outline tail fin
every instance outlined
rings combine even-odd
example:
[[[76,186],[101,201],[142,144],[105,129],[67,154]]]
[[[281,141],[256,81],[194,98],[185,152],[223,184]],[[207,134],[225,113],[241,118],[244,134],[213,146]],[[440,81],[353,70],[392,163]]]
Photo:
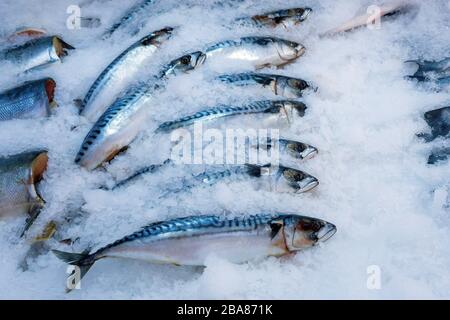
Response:
[[[65,252],[57,250],[52,250],[53,253],[61,260],[71,265],[77,266],[80,270],[79,280],[81,280],[84,276],[89,270],[95,262],[95,259],[91,259],[90,260],[91,256],[87,250],[81,253],[75,253]],[[66,290],[67,293],[71,291],[79,283],[74,283],[74,286],[71,288],[67,287]]]

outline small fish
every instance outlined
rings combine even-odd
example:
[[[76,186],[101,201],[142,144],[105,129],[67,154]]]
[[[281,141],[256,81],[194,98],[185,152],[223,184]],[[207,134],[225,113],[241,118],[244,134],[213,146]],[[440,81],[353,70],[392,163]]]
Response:
[[[129,145],[147,124],[148,109],[153,101],[153,95],[165,86],[160,82],[154,82],[150,81],[149,83],[136,85],[132,87],[129,91],[115,101],[100,117],[86,136],[75,159],[76,163],[90,170],[94,169],[106,162],[111,160],[121,151]],[[177,74],[181,72],[188,72],[197,66],[192,64],[193,59],[202,57],[188,53],[189,59],[181,59],[188,64],[179,63],[174,65],[169,74]]]
[[[131,23],[136,17],[140,15],[147,10],[147,8],[155,2],[155,0],[142,0],[132,7],[122,16],[120,20],[112,25],[112,27],[107,30],[103,35],[103,39],[106,39],[110,37],[119,29]]]
[[[153,55],[161,44],[170,38],[172,34],[173,28],[168,27],[151,33],[144,37],[129,47],[116,58],[101,73],[91,86],[80,105],[80,114],[92,121],[96,121],[109,105],[117,98],[117,94],[132,83],[144,63],[148,61]]]
[[[450,156],[450,147],[442,147],[444,148],[437,149],[433,151],[430,155],[428,159],[428,164],[436,164],[440,162],[443,162],[448,160]]]
[[[247,73],[230,74],[220,75],[217,79],[223,82],[239,86],[256,85],[258,84],[271,89],[274,94],[282,96],[291,99],[302,97],[304,91],[311,86],[305,81],[301,79],[284,76],[281,75],[246,72]]]
[[[66,50],[71,50],[75,48],[56,36],[49,36],[30,40],[25,43],[5,50],[0,53],[0,57],[19,66],[22,71],[27,71],[59,61],[68,54]]]
[[[297,25],[301,23],[306,20],[313,10],[310,8],[306,7],[304,8],[295,8],[279,10],[266,13],[262,14],[255,15],[249,18],[247,17],[237,19],[237,23],[248,24],[255,24],[259,26],[263,26],[276,27],[280,25],[284,26],[286,28]]]
[[[299,57],[303,55],[305,51],[305,47],[299,43],[279,38],[267,36],[260,37],[255,36],[241,38],[237,40],[229,40],[217,43],[206,48],[205,52],[208,60],[213,59],[220,59],[221,64],[225,64],[231,61],[239,61],[248,62],[254,65],[257,70],[269,66],[275,66],[280,67],[294,61]]]
[[[63,261],[69,264],[78,266],[81,272],[80,280],[98,259],[110,257],[116,257],[142,260],[154,263],[200,266],[204,266],[207,258],[212,254],[236,263],[263,259],[268,256],[282,256],[317,245],[330,239],[337,231],[336,226],[326,221],[314,218],[292,214],[260,214],[230,219],[215,215],[203,216],[192,216],[152,223],[144,227],[140,230],[103,247],[92,253],[72,253],[53,250],[54,254]]]
[[[450,107],[444,107],[435,110],[429,111],[424,114],[424,118],[427,123],[431,129],[431,134],[423,133],[418,135],[423,138],[428,142],[433,140],[439,137],[449,137],[450,129]]]
[[[39,194],[37,186],[42,179],[47,167],[48,156],[46,151],[33,151],[6,157],[0,159],[0,217],[14,216],[22,214],[29,214],[22,237],[37,217],[43,207],[45,202]]]
[[[403,0],[395,1],[377,6],[378,12],[368,12],[368,8],[364,7],[360,10],[364,12],[362,15],[358,15],[352,19],[346,22],[342,25],[336,28],[330,30],[321,34],[320,37],[333,36],[342,33],[352,31],[359,28],[374,24],[377,21],[381,19],[385,19],[389,17],[395,17],[401,14],[408,13],[413,11],[413,9],[417,8],[414,2]]]
[[[296,141],[281,138],[276,140],[269,139],[264,143],[259,142],[255,147],[257,149],[262,149],[269,150],[278,147],[280,154],[287,154],[291,156],[296,159],[303,161],[310,159],[314,157],[318,154],[318,149],[308,144]]]
[[[29,119],[49,116],[52,108],[56,107],[56,103],[54,100],[54,96],[56,84],[54,80],[50,78],[47,78],[38,80],[26,82],[20,86],[0,93],[0,121],[16,119]]]
[[[174,121],[168,121],[163,123],[156,129],[155,133],[167,133],[176,129],[189,126],[197,122],[220,119],[220,118],[244,114],[259,113],[278,113],[282,111],[289,117],[295,112],[300,117],[304,116],[307,107],[301,102],[293,100],[280,100],[276,101],[268,100],[263,100],[236,107],[235,106],[221,105],[186,116]]]
[[[411,76],[407,76],[408,79],[415,79],[421,82],[425,82],[429,81],[442,86],[450,84],[450,58],[445,58],[445,59],[438,61],[414,60],[409,60],[404,62],[407,64],[412,65],[416,67],[415,73]]]
[[[199,186],[201,184],[213,185],[221,181],[226,178],[235,177],[251,177],[255,178],[270,177],[270,185],[274,187],[273,191],[280,192],[293,192],[298,194],[307,192],[318,186],[319,182],[316,178],[306,173],[299,170],[287,167],[281,165],[277,166],[269,164],[261,166],[259,165],[248,164],[244,165],[231,166],[230,168],[223,168],[216,170],[209,170],[197,175],[195,175],[190,179],[185,179],[181,188],[168,189],[163,195],[180,192]]]

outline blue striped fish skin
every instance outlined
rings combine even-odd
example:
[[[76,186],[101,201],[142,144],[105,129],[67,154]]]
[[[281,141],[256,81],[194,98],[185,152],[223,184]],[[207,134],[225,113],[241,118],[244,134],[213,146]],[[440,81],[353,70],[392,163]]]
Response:
[[[67,55],[67,50],[71,50],[75,48],[68,44],[61,39],[55,36],[50,36],[30,40],[23,44],[7,49],[0,53],[0,58],[4,59],[19,66],[20,71],[26,71],[59,61],[65,56]]]
[[[54,95],[54,91],[56,84],[54,80],[50,78],[46,78],[27,82],[17,87],[0,93],[0,121],[4,121],[18,119],[32,119],[50,116],[52,107],[57,104],[53,101]]]
[[[264,100],[254,102],[241,106],[236,106],[220,105],[216,107],[208,109],[186,116],[174,121],[168,121],[163,123],[157,128],[156,133],[167,133],[178,128],[186,127],[198,122],[202,121],[215,120],[220,118],[245,114],[258,113],[279,113],[282,109],[286,111],[295,111],[298,116],[304,116],[306,108],[306,106],[301,102],[293,100]]]
[[[91,254],[73,254],[54,250],[55,255],[65,262],[79,266],[85,273],[97,260],[108,257],[118,257],[138,259],[151,262],[202,266],[211,254],[222,257],[236,263],[242,263],[248,261],[262,259],[269,256],[281,256],[311,247],[328,240],[337,232],[336,225],[320,219],[294,214],[259,214],[233,218],[227,218],[215,215],[195,216],[190,216],[152,223],[144,227],[140,230],[111,243]]]
[[[246,164],[224,169],[212,171],[206,171],[193,177],[193,180],[188,183],[186,181],[183,188],[187,189],[197,186],[199,182],[210,185],[212,185],[221,181],[226,178],[243,176],[246,177],[255,177],[260,178],[265,176],[269,176],[273,177],[272,183],[275,185],[280,182],[285,186],[288,186],[288,189],[284,188],[275,191],[301,193],[309,191],[318,186],[318,180],[314,177],[302,171],[284,166],[261,165]]]
[[[222,65],[228,61],[239,61],[251,63],[257,69],[267,66],[281,66],[291,62],[303,55],[306,50],[304,46],[296,42],[269,36],[251,36],[233,40],[228,40],[217,43],[206,48],[205,52],[207,56],[207,60],[219,60]]]
[[[118,29],[122,28],[130,23],[140,15],[152,5],[154,4],[155,0],[141,0],[140,2],[133,6],[121,17],[119,21],[115,23],[104,33],[102,39],[106,39],[112,36]]]
[[[79,164],[89,170],[93,170],[111,159],[132,142],[139,132],[145,127],[147,120],[147,108],[151,106],[152,95],[159,88],[155,85],[147,84],[145,85],[137,85],[133,87],[126,93],[115,101],[102,115],[93,126],[85,138],[75,159],[75,163]]]
[[[223,82],[239,86],[256,85],[258,84],[266,88],[269,88],[275,95],[279,95],[289,99],[294,99],[302,97],[304,90],[310,88],[310,85],[304,80],[280,75],[249,72],[233,74],[227,74],[217,77],[217,79]]]
[[[313,10],[308,7],[303,8],[298,8],[284,9],[265,13],[261,14],[255,15],[251,17],[238,18],[236,22],[246,25],[250,24],[254,24],[258,26],[265,26],[276,27],[281,25],[287,28],[298,25],[306,20],[309,16]]]
[[[89,170],[95,169],[104,163],[110,160],[133,141],[137,134],[143,130],[147,123],[148,108],[150,108],[153,95],[158,91],[163,89],[166,76],[161,72],[159,76],[144,84],[138,84],[134,86],[126,93],[115,101],[103,114],[97,121],[84,140],[80,149],[76,157],[75,162]],[[198,66],[198,64],[193,65],[192,60],[188,60],[188,65],[181,63],[173,66],[173,72],[166,75],[177,74],[181,72],[187,72]],[[201,60],[202,55],[193,55]]]
[[[40,182],[47,167],[48,158],[46,150],[37,150],[0,158],[0,218],[11,216],[15,216],[27,213],[28,217],[24,232],[29,228],[36,218],[43,207],[45,202],[39,194],[37,188],[38,183]]]
[[[144,37],[130,46],[109,64],[102,72],[94,82],[88,91],[80,107],[80,114],[92,121],[96,121],[98,118],[113,101],[122,90],[132,83],[135,79],[142,65],[149,60],[160,45],[171,37],[173,28],[167,27],[154,32]]]

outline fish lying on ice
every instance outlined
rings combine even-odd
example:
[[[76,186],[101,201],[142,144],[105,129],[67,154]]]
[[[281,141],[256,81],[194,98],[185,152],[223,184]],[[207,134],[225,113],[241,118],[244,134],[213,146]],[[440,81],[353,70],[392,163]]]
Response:
[[[59,61],[68,54],[66,50],[71,50],[75,49],[57,36],[48,36],[27,41],[23,44],[6,49],[0,53],[0,58],[13,63],[19,67],[21,71],[26,71]]]
[[[321,34],[321,37],[330,36],[345,32],[351,31],[355,29],[374,24],[377,20],[397,16],[401,14],[410,12],[417,7],[414,2],[405,0],[397,0],[399,1],[394,1],[377,6],[379,10],[378,12],[366,12],[370,7],[363,7],[361,11],[364,11],[364,13],[353,18],[340,26],[327,31]]]
[[[314,218],[292,214],[277,214],[273,215],[261,214],[230,219],[212,215],[208,216],[193,216],[152,223],[144,227],[140,230],[103,247],[92,253],[72,253],[52,250],[57,257],[65,262],[80,267],[81,279],[97,260],[109,257],[136,259],[157,263],[183,265],[204,266],[207,258],[212,254],[235,263],[242,263],[248,261],[260,260],[268,256],[281,256],[311,247],[324,242],[331,238],[337,231],[336,226],[326,221]]]
[[[246,17],[235,19],[238,23],[246,25],[248,24],[252,25],[263,26],[276,27],[280,25],[284,26],[286,28],[300,24],[306,20],[313,11],[311,8],[306,7],[304,8],[298,8],[284,9],[265,13],[252,16],[253,17]]]
[[[270,139],[266,139],[266,141],[257,141],[257,143],[251,146],[253,148],[267,150],[277,148],[280,154],[286,154],[296,160],[305,161],[314,157],[318,152],[317,148],[305,143],[281,138],[276,140]],[[161,164],[154,164],[141,168],[132,174],[125,178],[116,182],[110,190],[114,190],[127,185],[136,180],[144,175],[151,174],[172,163],[171,159],[167,159]]]
[[[250,36],[234,40],[226,40],[207,47],[204,52],[206,53],[207,61],[212,60],[219,60],[221,65],[225,65],[234,62],[246,62],[250,63],[257,69],[270,66],[275,66],[280,67],[292,62],[304,54],[306,50],[304,46],[296,42],[269,36]]]
[[[50,78],[46,78],[38,80],[26,82],[20,86],[0,93],[0,121],[16,119],[27,119],[45,117],[50,115],[51,111],[56,105],[54,98],[56,84],[54,80]]]
[[[133,6],[121,17],[119,21],[113,24],[103,35],[103,39],[106,39],[112,36],[117,30],[126,26],[136,20],[136,17],[140,15],[147,10],[149,6],[153,5],[156,0],[142,0]]]
[[[268,74],[249,72],[244,73],[220,75],[217,79],[223,82],[239,86],[260,85],[271,90],[275,95],[279,95],[291,99],[302,97],[304,91],[311,87],[305,80],[274,74]]]
[[[33,151],[6,157],[0,159],[0,217],[14,216],[22,214],[28,214],[26,225],[22,235],[25,233],[37,217],[43,207],[45,202],[39,194],[37,187],[39,183],[42,179],[47,167],[48,156],[46,151]]]
[[[90,170],[94,169],[102,164],[114,158],[118,153],[129,145],[147,124],[148,107],[150,109],[153,96],[157,92],[163,87],[162,83],[149,82],[143,85],[136,85],[121,97],[116,100],[100,117],[86,136],[76,157],[74,162]],[[182,57],[173,61],[169,64],[171,67],[167,74],[176,74],[180,72],[187,72],[193,69],[198,65],[196,61],[204,59],[204,54],[200,52],[196,52]],[[169,70],[166,66],[164,70]]]
[[[434,83],[438,85],[446,85],[450,84],[450,58],[445,58],[445,59],[438,61],[407,60],[405,63],[416,66],[416,70],[412,76],[407,76],[408,79],[415,79],[421,82],[429,81]]]
[[[168,121],[163,123],[156,129],[155,133],[167,133],[176,129],[189,126],[197,122],[201,122],[219,119],[220,118],[234,116],[243,114],[262,113],[278,113],[283,112],[290,118],[294,113],[300,117],[304,116],[307,107],[301,102],[293,100],[264,100],[254,102],[241,106],[220,105],[216,107],[197,112],[191,115],[189,115],[173,121]]]
[[[424,114],[424,118],[427,123],[431,129],[431,134],[423,133],[418,136],[425,138],[426,141],[431,141],[439,137],[449,137],[450,129],[450,107],[444,107],[438,109],[429,111]]]
[[[238,165],[226,167],[222,167],[218,169],[210,169],[201,173],[188,178],[183,178],[181,187],[172,187],[168,186],[165,190],[161,198],[173,193],[184,192],[190,189],[203,185],[213,185],[225,179],[234,178],[238,179],[243,178],[267,178],[267,180],[262,182],[268,182],[268,185],[272,191],[283,193],[287,192],[289,193],[293,192],[298,194],[307,192],[313,189],[319,185],[318,179],[302,171],[280,165],[259,165],[247,164],[245,165]]]
[[[91,86],[86,95],[80,104],[80,114],[92,121],[96,121],[98,118],[115,99],[120,92],[131,84],[136,77],[143,64],[149,61],[160,45],[171,37],[173,28],[167,27],[160,30],[153,32],[136,42],[124,51],[107,66],[98,77]]]

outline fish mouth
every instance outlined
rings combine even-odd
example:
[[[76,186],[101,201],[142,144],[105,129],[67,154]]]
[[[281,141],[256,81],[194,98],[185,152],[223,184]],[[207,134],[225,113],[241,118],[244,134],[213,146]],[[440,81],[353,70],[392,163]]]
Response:
[[[317,243],[321,243],[325,242],[331,238],[337,231],[337,227],[334,224],[326,222],[324,227],[323,227],[317,232],[314,235],[317,240],[316,244]]]
[[[318,179],[312,176],[308,176],[303,179],[297,182],[298,189],[296,191],[298,194],[307,192],[313,189],[319,185],[319,183]]]
[[[206,60],[206,56],[207,57],[205,53],[200,53],[197,59],[195,67],[202,65],[203,65]]]
[[[314,157],[318,154],[318,149],[314,147],[310,146],[306,146],[306,148],[302,151],[300,153],[300,158],[304,160],[308,160]]]

